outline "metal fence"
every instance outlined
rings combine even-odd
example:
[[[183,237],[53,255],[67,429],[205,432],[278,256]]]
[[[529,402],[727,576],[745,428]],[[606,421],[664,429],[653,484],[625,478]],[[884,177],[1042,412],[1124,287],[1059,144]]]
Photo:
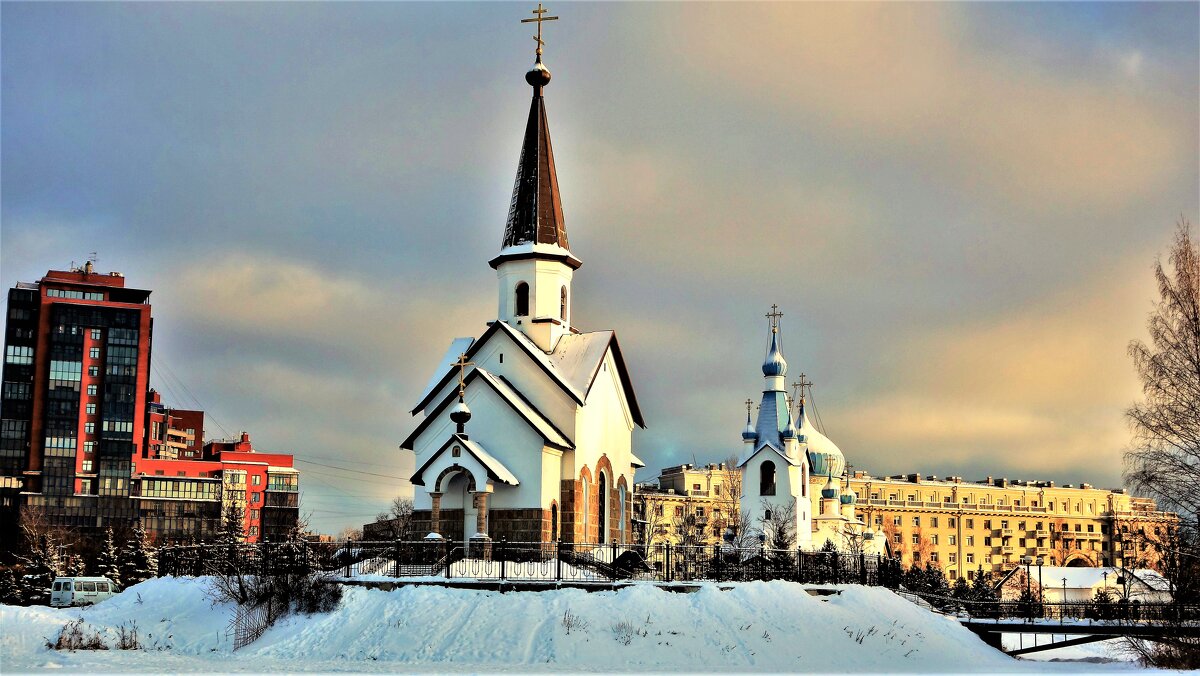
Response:
[[[1120,599],[1109,602],[1085,601],[1060,602],[1026,601],[976,601],[926,593],[897,590],[900,595],[927,605],[943,613],[961,615],[971,619],[1046,621],[1065,623],[1094,622],[1121,624],[1200,622],[1200,605],[1169,602],[1161,603]]]
[[[902,571],[897,561],[875,555],[759,549],[739,550],[715,546],[633,545],[521,542],[466,543],[442,540],[414,541],[366,541],[166,546],[159,550],[159,575],[192,576],[236,571],[269,574],[302,567],[348,578],[412,578],[469,579],[485,581],[610,583],[631,580],[650,580],[664,582],[765,580],[782,580],[819,584],[850,583],[897,588]]]

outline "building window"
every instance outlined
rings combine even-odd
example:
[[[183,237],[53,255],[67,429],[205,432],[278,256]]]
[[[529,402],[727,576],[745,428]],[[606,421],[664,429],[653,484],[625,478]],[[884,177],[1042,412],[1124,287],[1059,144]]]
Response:
[[[85,434],[95,434],[95,422],[85,422]]]
[[[912,518],[912,525],[915,527],[920,527],[920,518],[919,516],[915,516],[913,517]]]
[[[939,518],[935,516],[930,518],[930,525],[935,528],[939,526]]]
[[[957,525],[956,518],[952,517],[951,516],[948,520],[948,526],[951,528],[955,528]]]
[[[956,539],[957,541],[956,535],[951,534],[949,537],[948,544],[952,546],[956,545],[957,543]]]
[[[261,485],[261,475],[253,475],[252,481],[252,485],[257,486]]]
[[[457,445],[452,447],[452,457],[461,457],[461,447]]]
[[[966,556],[966,563],[968,564],[972,564],[975,562],[975,558],[973,553],[966,553],[965,558]]]
[[[984,540],[984,545],[989,547],[992,546],[992,538],[990,537],[985,537]]]
[[[987,530],[991,530],[992,528],[992,524],[991,520],[984,520],[983,524],[983,528]]]
[[[29,346],[17,346],[9,345],[6,349],[6,363],[24,365],[33,363],[33,347]]]
[[[97,396],[97,385],[92,384],[87,386],[87,396]]]
[[[965,524],[967,529],[972,529],[974,528],[974,524],[973,519],[967,518]]]
[[[938,562],[940,557],[938,552],[935,551],[930,553],[930,560],[933,562]]]
[[[91,329],[90,331],[91,339],[96,340],[101,340],[101,329]]]
[[[258,504],[261,500],[261,493],[254,492],[250,494],[251,498],[250,502],[253,504]]]
[[[81,471],[86,472],[93,472],[93,460],[84,460],[82,463]]]
[[[760,495],[765,496],[774,496],[776,493],[776,469],[774,463],[770,461],[765,461],[760,467]]]
[[[258,526],[254,525],[253,525],[249,527],[249,535],[252,536],[256,536],[259,534],[259,530]]]
[[[901,534],[897,532],[893,534],[893,539],[894,543],[898,544],[902,543],[902,538]]]
[[[896,514],[893,518],[893,525],[896,526],[900,526],[902,522],[902,517]]]
[[[957,580],[958,576],[958,572],[957,571],[952,569],[949,573],[950,580]]]
[[[938,535],[933,533],[930,537],[931,544],[933,545],[937,545],[939,541],[938,539]]]
[[[519,282],[515,288],[515,316],[528,316],[529,312],[529,286],[524,282]]]
[[[85,406],[85,410],[86,414],[91,415],[96,414],[97,407],[95,403],[87,403]]]
[[[564,322],[566,321],[567,307],[568,296],[566,287],[562,286],[560,293],[560,317]]]
[[[913,533],[912,536],[912,543],[915,545],[920,544],[920,537],[919,533]]]
[[[100,356],[100,347],[91,347],[89,350],[89,357],[92,359],[98,359]]]
[[[921,559],[921,552],[917,551],[914,551],[912,555],[913,562],[915,563],[920,561]]]
[[[965,537],[965,542],[966,546],[974,546],[974,537],[969,535]]]
[[[99,366],[89,366],[88,373],[90,377],[95,377],[99,375]]]

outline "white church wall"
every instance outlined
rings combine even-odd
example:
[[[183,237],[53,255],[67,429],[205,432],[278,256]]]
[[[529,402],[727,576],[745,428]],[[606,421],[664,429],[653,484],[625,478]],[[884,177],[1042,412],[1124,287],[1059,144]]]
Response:
[[[497,271],[499,280],[498,286],[501,296],[499,300],[500,317],[515,327],[521,329],[546,351],[552,350],[557,338],[567,331],[570,324],[572,298],[571,293],[572,268],[560,262],[534,259],[504,262]],[[516,287],[523,282],[529,286],[529,315],[517,317],[515,307]],[[561,316],[561,291],[564,286],[568,292],[567,315],[565,321]],[[559,320],[560,324],[532,322],[540,318],[551,318]]]
[[[516,487],[502,485],[503,490],[497,490],[492,505],[499,507],[541,507],[541,484],[536,478],[541,471],[540,452],[544,441],[488,384],[476,379],[467,388],[464,398],[473,415],[465,428],[469,437],[482,445],[486,451],[507,467],[523,483]],[[418,466],[424,464],[432,453],[436,452],[456,430],[456,426],[444,411],[442,416],[419,435],[413,444]],[[418,490],[415,502],[416,509],[428,509],[432,505],[427,494],[433,487],[428,484],[424,490]]]
[[[579,409],[576,415],[576,451],[572,458],[564,458],[572,462],[572,466],[565,466],[563,472],[574,478],[578,476],[582,467],[586,465],[594,475],[601,456],[606,455],[613,469],[612,486],[617,486],[620,478],[624,476],[627,487],[632,488],[634,479],[631,465],[632,455],[632,431],[634,426],[611,351],[605,354],[601,369],[588,395],[585,406]]]

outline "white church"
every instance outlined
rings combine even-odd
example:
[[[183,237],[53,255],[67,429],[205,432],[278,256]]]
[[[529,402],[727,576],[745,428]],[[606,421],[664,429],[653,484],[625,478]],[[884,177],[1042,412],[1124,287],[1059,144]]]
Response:
[[[582,262],[569,248],[543,96],[552,75],[542,62],[540,41],[536,62],[525,78],[533,94],[501,249],[490,262],[498,277],[498,314],[479,337],[454,338],[411,414],[423,417],[400,447],[414,452],[417,469],[413,475],[416,526],[430,535],[478,546],[503,538],[511,542],[630,543],[634,471],[643,465],[632,452],[632,431],[645,426],[615,332],[609,331],[582,332],[574,326],[572,279]]]
[[[786,528],[795,534],[795,546],[802,550],[818,549],[829,542],[838,550],[869,554],[884,554],[886,545],[856,513],[857,495],[841,482],[846,469],[845,457],[835,443],[819,431],[810,421],[806,410],[803,388],[795,399],[789,397],[786,388],[787,362],[783,354],[780,326],[781,312],[773,305],[769,317],[770,336],[762,371],[765,382],[756,422],[752,422],[748,402],[746,426],[742,433],[743,446],[737,469],[742,472],[740,509],[749,519],[749,523],[770,546],[772,528]],[[808,385],[802,375],[796,386],[802,388]]]

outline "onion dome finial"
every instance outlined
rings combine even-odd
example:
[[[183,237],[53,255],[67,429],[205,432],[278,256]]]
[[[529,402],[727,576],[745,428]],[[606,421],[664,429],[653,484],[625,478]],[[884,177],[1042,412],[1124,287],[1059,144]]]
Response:
[[[766,357],[762,367],[763,374],[767,377],[780,377],[786,375],[787,363],[783,356],[779,338],[779,328],[778,319],[783,316],[776,305],[772,305],[772,312],[765,315],[770,319],[771,338]]]
[[[747,408],[746,425],[742,433],[742,437],[744,441],[754,441],[757,437],[757,433],[751,419],[751,412],[752,400],[747,399],[745,403]]]

